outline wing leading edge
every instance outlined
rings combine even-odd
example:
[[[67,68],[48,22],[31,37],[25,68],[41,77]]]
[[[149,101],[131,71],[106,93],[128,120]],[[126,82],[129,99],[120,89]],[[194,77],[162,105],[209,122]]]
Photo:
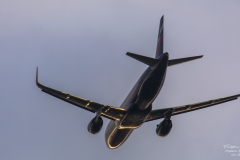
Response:
[[[171,109],[172,109],[172,116],[176,115],[193,111],[200,109],[201,109],[213,106],[219,104],[234,100],[236,100],[239,96],[240,98],[240,94],[236,94],[238,95],[235,95],[227,97],[211,100],[198,103],[192,104],[181,106],[171,108],[167,108],[154,110],[151,112],[145,121],[146,122],[159,119],[164,118],[164,113]]]
[[[65,101],[83,109],[87,110],[94,113],[97,112],[101,113],[102,116],[109,119],[118,121],[126,114],[126,110],[122,109],[124,108],[119,108],[111,106],[101,104],[76,96],[64,92],[58,91],[54,89],[47,87],[43,85],[38,82],[38,69],[37,67],[36,74],[36,84],[42,91],[55,97]]]

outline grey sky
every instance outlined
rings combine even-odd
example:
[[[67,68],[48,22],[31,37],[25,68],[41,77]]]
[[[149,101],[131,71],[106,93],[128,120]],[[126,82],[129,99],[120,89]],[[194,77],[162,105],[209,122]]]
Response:
[[[37,1],[27,0],[18,1],[12,0],[1,0],[0,5],[0,50],[1,56],[0,63],[1,83],[0,98],[0,160],[7,160],[57,160],[98,159],[194,159],[198,160],[207,159],[239,159],[240,157],[231,157],[229,153],[225,153],[224,144],[231,144],[240,147],[240,100],[223,104],[210,108],[173,117],[173,128],[170,134],[165,138],[158,137],[155,133],[156,126],[161,120],[147,123],[135,131],[121,147],[115,150],[111,150],[106,147],[104,139],[105,128],[109,120],[105,119],[102,131],[97,136],[90,135],[87,131],[87,125],[94,115],[44,93],[35,86],[35,74],[36,66],[39,66],[39,81],[47,86],[86,98],[97,102],[116,106],[120,105],[141,74],[147,66],[124,55],[128,51],[154,57],[160,16],[165,15],[164,34],[164,51],[169,52],[171,59],[204,54],[202,59],[169,68],[164,86],[153,105],[155,109],[188,104],[236,94],[240,94],[240,62],[240,1],[234,0],[227,1],[219,0],[180,1],[176,0],[168,1],[137,1],[131,0],[113,1],[105,0],[101,1],[55,0],[50,1],[46,0]]]

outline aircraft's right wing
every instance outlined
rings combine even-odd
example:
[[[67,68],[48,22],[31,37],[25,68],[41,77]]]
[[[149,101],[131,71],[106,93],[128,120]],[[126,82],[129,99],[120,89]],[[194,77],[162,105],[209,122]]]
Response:
[[[122,108],[117,108],[117,107],[100,104],[86,99],[63,92],[47,87],[43,85],[38,82],[38,70],[37,68],[36,77],[36,85],[44,92],[62,100],[72,104],[76,106],[91,112],[96,113],[94,112],[99,112],[102,116],[111,120],[118,121],[126,114],[126,110]]]
[[[172,110],[172,116],[188,112],[193,111],[200,109],[206,108],[212,106],[223,103],[230,101],[235,100],[239,97],[240,97],[240,94],[236,94],[238,95],[235,95],[227,97],[211,100],[203,102],[192,104],[181,106],[170,108],[166,108],[162,109],[152,110],[152,111],[146,119],[145,122],[146,122],[159,119],[164,118],[164,115],[167,111]]]

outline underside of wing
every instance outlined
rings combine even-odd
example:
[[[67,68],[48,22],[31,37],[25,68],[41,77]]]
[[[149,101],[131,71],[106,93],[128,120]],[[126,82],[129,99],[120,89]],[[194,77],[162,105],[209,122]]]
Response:
[[[97,112],[101,113],[102,116],[107,118],[113,120],[119,121],[126,113],[126,109],[125,111],[124,109],[106,105],[96,103],[86,99],[76,96],[50,88],[43,85],[38,82],[38,70],[37,68],[36,79],[36,84],[42,91],[51,95],[55,97],[65,101],[83,109],[87,110],[94,113]]]
[[[165,113],[170,109],[172,110],[172,116],[188,112],[194,111],[200,109],[206,108],[212,106],[223,103],[237,99],[239,96],[240,98],[240,94],[236,94],[238,95],[235,95],[227,97],[211,100],[203,102],[192,104],[181,106],[170,108],[166,108],[162,109],[153,110],[149,115],[145,121],[146,122],[158,119],[164,118],[164,113]]]

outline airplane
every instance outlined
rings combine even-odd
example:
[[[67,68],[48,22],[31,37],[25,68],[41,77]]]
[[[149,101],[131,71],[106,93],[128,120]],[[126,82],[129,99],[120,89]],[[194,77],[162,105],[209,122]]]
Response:
[[[88,132],[92,134],[97,134],[101,130],[103,123],[102,116],[110,120],[105,132],[105,141],[108,148],[113,149],[120,147],[127,139],[133,131],[133,130],[139,128],[143,123],[164,118],[156,127],[156,134],[161,137],[165,137],[170,133],[172,126],[171,116],[172,116],[197,110],[234,100],[238,98],[240,94],[217,99],[210,100],[198,103],[191,104],[169,108],[156,109],[152,110],[152,104],[159,93],[164,83],[167,70],[168,67],[182,63],[198,59],[203,57],[203,55],[169,60],[169,55],[167,52],[163,53],[163,36],[164,16],[161,16],[160,23],[155,58],[152,58],[128,52],[125,54],[147,65],[148,67],[141,76],[123,102],[120,107],[117,107],[101,104],[76,96],[47,87],[38,82],[38,67],[36,71],[36,85],[44,92],[88,111],[95,113],[95,117],[88,123]]]

